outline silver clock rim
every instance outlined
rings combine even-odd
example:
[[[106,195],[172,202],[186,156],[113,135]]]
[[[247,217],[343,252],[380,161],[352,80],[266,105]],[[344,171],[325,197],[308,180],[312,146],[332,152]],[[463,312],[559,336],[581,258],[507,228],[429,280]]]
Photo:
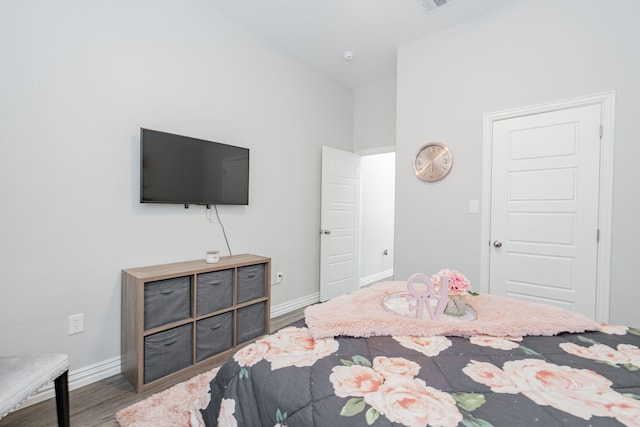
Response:
[[[454,160],[452,151],[447,145],[440,142],[434,142],[436,141],[423,144],[417,151],[414,157],[413,165],[414,173],[418,178],[424,181],[431,182],[439,181],[448,175],[452,169]],[[423,151],[430,146],[438,146],[442,149],[447,153],[450,160],[449,165],[445,172],[441,175],[434,176],[433,178],[429,178],[428,176],[424,176],[423,173],[427,166],[420,169],[419,170],[416,164],[418,158]]]

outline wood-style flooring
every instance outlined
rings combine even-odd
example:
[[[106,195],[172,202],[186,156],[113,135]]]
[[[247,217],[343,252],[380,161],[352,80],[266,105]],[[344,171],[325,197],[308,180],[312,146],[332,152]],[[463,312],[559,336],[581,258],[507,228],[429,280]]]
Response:
[[[113,376],[70,392],[70,409],[71,417],[70,421],[72,427],[120,427],[115,418],[116,412],[132,404],[142,400],[162,390],[155,390],[144,392],[138,394],[122,375]],[[54,398],[29,406],[11,413],[4,418],[0,420],[0,427],[57,427],[57,422],[55,404]],[[271,320],[271,330],[274,331],[304,317],[303,308],[272,319]],[[191,372],[182,378],[178,378],[166,387],[186,380],[201,372]],[[202,372],[209,370],[214,366],[202,367]]]

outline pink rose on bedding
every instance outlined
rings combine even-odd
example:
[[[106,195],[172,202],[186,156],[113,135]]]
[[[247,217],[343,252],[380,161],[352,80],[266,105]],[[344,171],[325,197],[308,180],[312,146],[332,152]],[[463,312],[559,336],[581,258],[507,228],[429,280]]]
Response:
[[[244,347],[238,351],[234,354],[233,359],[241,366],[251,367],[264,358],[264,356],[269,349],[269,345],[261,340],[255,342]]]
[[[640,350],[636,346],[625,344],[619,344],[617,350],[603,344],[595,344],[589,347],[580,346],[573,343],[561,343],[559,346],[565,351],[570,354],[592,360],[600,361],[616,365],[622,365],[631,364],[640,367]]]
[[[315,345],[314,340],[310,335],[307,328],[286,327],[263,339],[264,341],[268,342],[271,348],[270,353],[276,353],[282,351],[289,351],[298,349],[301,350],[311,350]]]
[[[492,391],[502,393],[522,393],[537,404],[550,406],[578,417],[587,420],[594,416],[616,416],[615,411],[611,409],[623,405],[631,407],[640,407],[640,402],[622,395],[611,389],[612,381],[590,370],[584,369],[577,369],[566,366],[560,366],[537,359],[524,359],[526,360],[510,361],[505,363],[502,370],[488,363],[472,361],[462,371],[476,381],[491,387]]]
[[[576,369],[565,366],[547,364],[556,368],[552,370],[548,367],[539,370],[534,367],[520,371],[520,379],[526,380],[519,387],[543,387],[522,393],[539,405],[547,405],[587,420],[594,416],[615,416],[610,409],[624,396],[614,391],[610,387],[612,383],[606,378],[592,371],[584,369]]]
[[[412,361],[402,358],[394,357],[396,358],[391,358],[384,356],[379,356],[373,359],[373,369],[385,378],[391,378],[389,377],[400,375],[413,377],[417,375],[420,369],[420,365]]]
[[[329,380],[333,385],[336,396],[349,399],[341,410],[341,415],[351,417],[364,412],[367,424],[371,425],[381,414],[391,421],[411,427],[442,426],[456,426],[463,418],[457,407],[456,402],[452,396],[426,385],[425,381],[415,378],[420,369],[420,365],[408,359],[377,356],[372,362],[361,356],[353,356],[351,360],[345,359],[341,360],[342,366],[333,367]]]
[[[377,392],[366,394],[364,398],[366,402],[392,422],[400,423],[410,427],[441,426],[456,426],[463,419],[457,407],[455,400],[448,394],[427,386],[423,380],[402,376],[396,376],[386,380]]]
[[[579,369],[566,366],[561,366],[538,359],[524,359],[526,360],[507,361],[503,367],[504,371],[510,374],[521,387],[531,387],[535,390],[548,388],[560,390],[600,390],[604,388],[608,388],[613,384],[610,380],[588,369]]]
[[[618,351],[627,357],[630,363],[640,368],[640,349],[636,346],[628,344],[618,344]]]
[[[217,421],[218,423],[218,427],[237,427],[237,421],[234,416],[235,410],[235,400],[231,399],[222,399],[221,404],[220,410]]]
[[[261,340],[269,345],[269,350],[265,353],[264,358],[271,363],[272,370],[293,366],[300,367],[313,365],[317,360],[332,354],[338,350],[339,344],[334,338],[327,338],[314,340],[310,335],[307,328],[287,327],[266,338]]]
[[[599,330],[604,333],[611,335],[623,335],[627,334],[628,327],[627,326],[617,325],[612,325],[607,323],[601,322],[599,322]]]
[[[452,345],[451,341],[445,336],[422,337],[414,336],[395,336],[391,337],[404,347],[410,349],[417,351],[427,356],[437,356],[442,351],[446,349]]]
[[[501,369],[490,363],[471,360],[462,371],[468,376],[475,381],[491,388],[491,390],[497,393],[505,393],[514,394],[519,393],[519,391],[507,373],[506,373]]]
[[[359,365],[352,365],[350,366],[337,366],[333,368],[329,379],[334,387],[335,394],[340,397],[351,397],[349,396],[362,397],[369,393],[377,391],[380,386],[383,382],[384,378],[370,367]]]
[[[611,407],[611,412],[616,419],[626,426],[640,426],[640,401],[620,394],[620,399],[615,406]]]
[[[505,338],[486,336],[473,336],[469,338],[469,339],[472,344],[496,349],[505,350],[509,350],[514,349],[519,347],[519,344],[513,341],[521,341],[522,337]]]
[[[314,340],[309,334],[307,328],[286,327],[269,336],[258,340],[242,348],[234,354],[233,358],[240,366],[249,367],[264,359],[270,362],[272,370],[293,366],[299,367],[312,365],[319,359],[327,356],[337,351],[339,344],[334,338],[327,338]]]
[[[188,425],[190,427],[206,427],[202,414],[201,410],[205,409],[209,404],[211,400],[211,396],[210,383],[207,383],[206,390],[199,397],[195,399],[189,408],[189,413],[190,421]]]

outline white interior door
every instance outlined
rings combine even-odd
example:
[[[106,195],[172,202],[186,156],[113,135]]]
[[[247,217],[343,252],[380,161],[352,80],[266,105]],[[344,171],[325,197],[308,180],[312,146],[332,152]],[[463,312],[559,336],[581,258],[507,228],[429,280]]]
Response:
[[[490,234],[491,241],[489,285],[490,293],[540,302],[546,302],[596,318],[597,279],[601,106],[596,104],[497,121],[493,122],[493,143]]]
[[[325,301],[334,297],[357,290],[359,286],[359,241],[360,197],[360,157],[356,154],[329,147],[322,147],[321,225],[320,234],[321,257],[320,264],[320,300]]]

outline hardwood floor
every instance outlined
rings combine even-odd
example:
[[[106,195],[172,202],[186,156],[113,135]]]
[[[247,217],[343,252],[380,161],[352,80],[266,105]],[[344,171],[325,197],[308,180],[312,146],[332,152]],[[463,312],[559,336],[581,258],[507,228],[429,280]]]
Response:
[[[144,399],[162,390],[161,389],[144,392],[138,394],[122,375],[119,374],[70,392],[70,409],[71,417],[70,421],[72,427],[120,427],[115,418],[115,413],[119,410]],[[0,420],[0,427],[56,427],[57,423],[55,403],[55,399],[50,399],[13,412]],[[274,331],[304,317],[304,309],[300,309],[275,318],[271,319],[271,330]],[[192,373],[178,378],[171,384],[165,387],[184,381],[196,375],[201,372]],[[201,373],[210,369],[214,366],[202,367]]]

